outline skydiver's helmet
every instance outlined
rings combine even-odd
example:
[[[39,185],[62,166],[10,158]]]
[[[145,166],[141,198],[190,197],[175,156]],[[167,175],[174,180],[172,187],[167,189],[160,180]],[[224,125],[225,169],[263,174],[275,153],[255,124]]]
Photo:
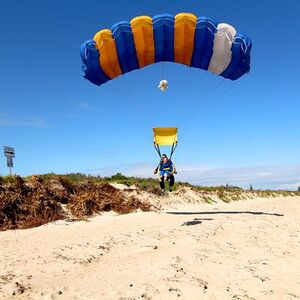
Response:
[[[161,80],[159,83],[158,88],[162,91],[166,91],[168,87],[168,81],[166,80]]]
[[[166,154],[162,154],[161,158],[162,162],[164,158],[168,159],[167,155]]]

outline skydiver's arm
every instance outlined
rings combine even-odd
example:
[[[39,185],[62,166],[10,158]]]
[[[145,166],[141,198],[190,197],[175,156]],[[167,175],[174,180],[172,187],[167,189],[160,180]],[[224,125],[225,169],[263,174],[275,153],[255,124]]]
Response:
[[[161,161],[156,168],[155,167],[154,174],[157,174],[159,170],[160,172],[161,170]]]
[[[172,164],[172,172],[170,173],[174,174],[177,174],[177,171],[173,163]]]

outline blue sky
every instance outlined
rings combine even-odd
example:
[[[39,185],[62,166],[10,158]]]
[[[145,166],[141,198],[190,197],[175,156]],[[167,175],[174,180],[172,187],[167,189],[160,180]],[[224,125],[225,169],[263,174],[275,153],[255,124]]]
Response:
[[[294,188],[300,184],[300,125],[299,51],[300,47],[298,16],[300,2],[295,0],[285,1],[208,1],[57,1],[20,0],[16,1],[2,1],[0,5],[0,59],[2,68],[0,74],[0,144],[16,147],[15,172],[22,175],[50,172],[62,173],[79,172],[109,175],[115,171],[144,176],[151,175],[152,166],[158,161],[152,145],[152,126],[179,126],[179,147],[173,159],[179,169],[179,179],[201,184],[237,184],[248,187],[250,183],[263,188]],[[157,64],[125,75],[100,87],[95,86],[82,78],[79,48],[84,41],[93,37],[94,33],[121,20],[128,20],[138,15],[153,15],[166,12],[174,14],[184,11],[211,17],[218,21],[230,23],[241,33],[248,35],[253,41],[251,73],[235,82],[230,82],[205,72],[173,64]],[[164,94],[156,88],[161,78],[169,80],[169,90]],[[7,174],[4,156],[0,157],[0,174]]]

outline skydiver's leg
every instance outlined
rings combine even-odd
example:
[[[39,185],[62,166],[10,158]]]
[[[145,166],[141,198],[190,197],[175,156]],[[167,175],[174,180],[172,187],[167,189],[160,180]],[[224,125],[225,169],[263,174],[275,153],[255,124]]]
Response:
[[[160,187],[164,192],[165,188],[165,184],[163,178],[160,182]]]
[[[168,182],[168,174],[169,173],[165,172],[164,177],[164,181]]]
[[[164,191],[165,191],[165,185],[164,178],[164,174],[160,174],[159,179],[160,184],[160,188]]]
[[[173,174],[170,174],[169,179],[169,191],[171,192],[172,191],[172,187],[174,186],[175,179]]]
[[[164,181],[168,181],[168,174],[166,172],[164,175]]]
[[[174,186],[175,180],[174,176],[172,173],[169,178],[169,183],[170,187]]]

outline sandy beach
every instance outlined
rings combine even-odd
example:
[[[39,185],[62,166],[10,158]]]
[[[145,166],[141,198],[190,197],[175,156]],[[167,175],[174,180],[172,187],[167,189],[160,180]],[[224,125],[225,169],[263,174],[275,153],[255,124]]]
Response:
[[[140,212],[120,216],[110,213],[92,218],[88,221],[73,222],[59,221],[32,229],[0,232],[0,298],[11,299],[206,299],[300,299],[300,198],[296,197],[276,198],[247,200],[228,203],[178,205],[160,212]]]

